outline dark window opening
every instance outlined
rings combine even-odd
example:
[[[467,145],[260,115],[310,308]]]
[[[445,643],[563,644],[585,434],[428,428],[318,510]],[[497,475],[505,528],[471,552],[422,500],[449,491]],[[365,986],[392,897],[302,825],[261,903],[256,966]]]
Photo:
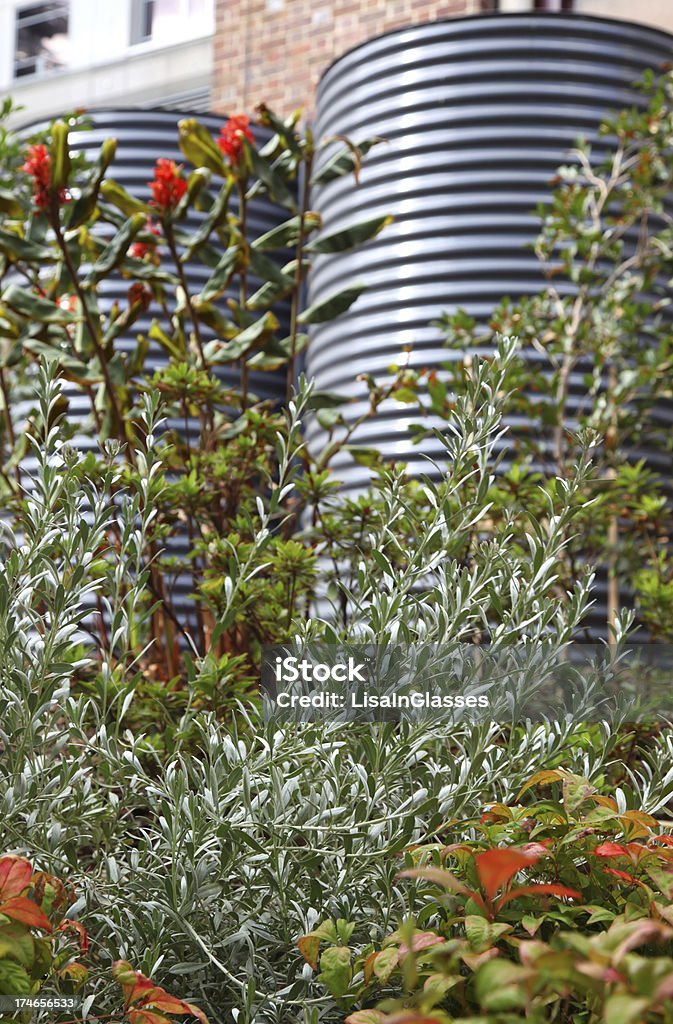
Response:
[[[53,0],[48,3],[33,4],[19,9],[16,16],[16,40],[14,64],[14,77],[46,73],[68,66],[68,35],[69,5],[67,0]]]

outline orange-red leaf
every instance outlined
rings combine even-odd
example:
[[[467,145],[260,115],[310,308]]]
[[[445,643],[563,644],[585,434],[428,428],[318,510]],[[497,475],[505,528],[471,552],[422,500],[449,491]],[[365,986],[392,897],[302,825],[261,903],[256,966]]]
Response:
[[[201,1021],[201,1024],[209,1024],[208,1018],[204,1012],[198,1007],[191,1003],[185,1003],[190,1013],[196,1017],[197,1019]]]
[[[39,928],[48,932],[52,931],[51,923],[42,910],[34,901],[26,897],[17,896],[7,900],[0,905],[0,913],[16,921],[31,927]]]
[[[554,883],[541,883],[518,887],[509,891],[497,901],[496,908],[498,910],[507,903],[523,895],[550,895],[562,898],[567,898],[582,899],[582,894],[575,890],[566,886]]]
[[[596,856],[608,858],[609,857],[628,856],[628,851],[626,847],[620,844],[609,842],[604,842],[595,848],[594,853]]]
[[[557,769],[545,769],[537,772],[526,782],[517,795],[516,800],[519,802],[523,794],[535,785],[545,785],[553,782],[563,780],[565,773]]]
[[[69,919],[65,919],[57,927],[56,931],[73,931],[77,932],[79,948],[81,953],[86,953],[89,946],[89,941],[87,932],[81,922]]]
[[[24,858],[13,855],[6,855],[0,858],[0,900],[6,900],[18,895],[29,885],[32,874],[32,865]]]
[[[431,931],[420,931],[414,933],[412,937],[411,951],[415,952],[419,952],[425,949],[446,942],[444,938]],[[409,952],[409,947],[406,943],[402,943],[399,948],[400,958]]]
[[[133,968],[127,961],[120,960],[113,963],[111,971],[113,978],[121,985],[124,998],[124,1002],[125,1010],[129,1006],[131,994],[139,978],[143,977],[141,973]]]
[[[173,1024],[170,1020],[162,1014],[151,1011],[153,1010],[140,1009],[130,1010],[129,1016],[130,1024]]]
[[[540,854],[522,852],[516,849],[495,848],[479,854],[475,859],[477,871],[482,887],[489,900],[492,900],[496,893],[520,871],[525,867],[532,865],[539,859]]]
[[[320,943],[320,936],[315,933],[308,933],[300,937],[297,943],[298,948],[307,963],[315,970],[317,969]]]
[[[69,964],[59,972],[59,977],[72,981],[77,984],[82,984],[87,978],[89,973],[86,967],[82,964],[76,961]]]
[[[143,1005],[152,1007],[173,1014],[184,1014],[189,1013],[189,1006],[183,1001],[171,995],[161,988],[155,988],[155,993],[145,997],[143,1000]]]

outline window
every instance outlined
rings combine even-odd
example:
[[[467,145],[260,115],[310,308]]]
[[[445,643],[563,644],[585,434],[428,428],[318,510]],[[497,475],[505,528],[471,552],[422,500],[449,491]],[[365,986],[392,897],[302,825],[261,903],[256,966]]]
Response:
[[[16,40],[14,66],[14,78],[29,75],[46,73],[68,66],[68,26],[69,4],[60,0],[53,0],[53,2],[38,3],[19,8],[16,17]]]
[[[135,0],[132,21],[132,44],[147,42],[166,43],[175,42],[187,36],[193,36],[209,30],[213,4],[211,0]]]

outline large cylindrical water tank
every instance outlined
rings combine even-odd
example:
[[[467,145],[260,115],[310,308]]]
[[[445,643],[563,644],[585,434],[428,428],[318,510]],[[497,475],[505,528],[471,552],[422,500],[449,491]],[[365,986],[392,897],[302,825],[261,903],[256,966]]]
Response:
[[[386,140],[368,153],[357,186],[347,177],[314,189],[312,203],[333,229],[381,214],[392,214],[395,221],[374,240],[355,252],[317,260],[310,282],[310,302],[328,295],[357,280],[369,286],[345,316],[313,328],[305,369],[319,387],[347,394],[353,401],[344,408],[345,419],[355,419],[367,410],[367,393],[357,374],[367,373],[385,382],[391,363],[438,369],[451,356],[434,321],[443,312],[463,308],[483,325],[502,299],[538,293],[545,284],[541,266],[530,247],[540,228],[533,208],[550,198],[550,181],[580,135],[602,151],[607,143],[597,130],[607,112],[646,103],[633,84],[648,69],[658,70],[673,57],[673,35],[627,22],[572,14],[485,15],[424,24],[373,38],[342,56],[324,74],[318,91],[316,137],[351,136],[356,142],[376,136]],[[444,450],[436,436],[414,445],[408,427],[421,419],[412,406],[390,401],[352,437],[354,442],[377,448],[388,459],[406,462],[412,473],[431,473],[427,457],[441,461]],[[370,476],[344,452],[331,465],[346,491],[364,488]],[[599,570],[595,604],[588,621],[596,635],[606,635],[607,575]],[[582,365],[570,378],[568,409],[571,414],[587,397]],[[669,458],[653,451],[635,453],[670,477]],[[655,409],[660,424],[668,433],[673,423],[673,403]],[[319,451],[325,441],[323,429],[313,420],[307,441]],[[508,424],[514,432],[528,427],[512,416]]]
[[[526,247],[539,233],[534,207],[550,198],[550,180],[580,135],[602,150],[606,146],[597,129],[606,112],[645,102],[633,84],[648,68],[658,69],[673,56],[673,35],[632,23],[569,14],[479,15],[415,26],[374,38],[346,53],[325,72],[319,87],[315,130],[318,138],[347,135],[357,141],[376,136],[386,140],[367,154],[357,188],[349,177],[315,188],[311,201],[333,228],[380,214],[393,214],[394,222],[370,243],[355,252],[318,259],[310,280],[310,301],[325,296],[358,279],[369,286],[348,313],[333,322],[313,327],[306,368],[320,388],[335,390],[359,400],[345,408],[345,417],[355,419],[367,409],[366,390],[356,379],[361,372],[385,379],[389,365],[405,361],[404,348],[412,345],[411,366],[436,368],[450,357],[433,322],[443,312],[463,308],[483,324],[502,298],[534,294],[544,286],[536,254]],[[427,456],[442,458],[441,442],[432,438],[421,446],[413,444],[407,427],[418,419],[411,407],[390,401],[377,417],[360,428],[354,440],[379,448],[386,457],[406,461],[412,471],[428,472]],[[368,472],[344,454],[332,464],[347,489],[364,486]],[[584,393],[583,372],[571,379],[571,403]],[[313,421],[308,441],[321,446],[321,426]],[[673,407],[659,414],[673,426]]]

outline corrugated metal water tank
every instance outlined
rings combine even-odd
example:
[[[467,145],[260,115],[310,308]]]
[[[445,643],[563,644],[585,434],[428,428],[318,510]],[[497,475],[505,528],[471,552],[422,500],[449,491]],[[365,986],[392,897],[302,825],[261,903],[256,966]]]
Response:
[[[363,372],[385,379],[388,366],[404,361],[404,346],[413,346],[411,365],[434,368],[451,357],[432,321],[442,312],[464,308],[483,324],[503,297],[517,298],[540,290],[544,281],[535,254],[524,247],[536,237],[539,223],[532,211],[537,203],[549,199],[551,179],[580,134],[604,150],[597,128],[607,111],[644,103],[632,84],[648,68],[658,68],[673,55],[673,36],[644,26],[598,18],[543,13],[520,15],[486,15],[424,24],[374,38],[345,54],[325,72],[318,91],[316,137],[347,135],[358,141],[376,135],[386,140],[367,155],[357,188],[350,176],[313,190],[312,203],[333,229],[378,214],[392,213],[395,222],[358,252],[318,260],[310,281],[310,300],[323,297],[358,279],[369,287],[346,315],[313,329],[306,369],[319,386],[360,398],[345,414],[354,418],[366,411],[365,387],[355,379]],[[407,426],[417,418],[410,406],[392,402],[353,439],[379,448],[386,457],[407,461],[412,471],[429,472],[425,456],[441,458],[441,442],[431,439],[421,446],[411,444]],[[367,471],[344,455],[333,463],[336,475],[349,490],[365,484]],[[571,401],[580,401],[584,391],[581,371],[571,381]],[[321,427],[313,421],[308,439],[319,446]],[[665,423],[673,424],[672,408],[660,411]]]
[[[539,262],[527,245],[538,235],[539,223],[532,210],[550,197],[550,180],[580,135],[593,144],[595,154],[606,149],[597,129],[606,112],[644,104],[633,84],[648,68],[658,69],[673,56],[673,36],[641,25],[592,17],[543,14],[486,15],[410,27],[375,38],[346,53],[325,72],[318,91],[316,137],[347,135],[358,141],[377,135],[385,140],[367,155],[357,188],[349,177],[315,189],[311,200],[333,229],[381,214],[393,214],[394,223],[358,252],[319,259],[311,276],[309,301],[323,297],[357,280],[369,287],[346,315],[313,329],[306,368],[319,387],[347,394],[357,401],[344,407],[346,419],[359,417],[367,408],[365,385],[356,381],[361,372],[385,381],[389,365],[406,361],[405,347],[412,346],[411,366],[437,368],[452,357],[433,321],[443,312],[463,308],[483,325],[503,298],[536,294],[545,284]],[[413,407],[391,401],[354,434],[354,442],[378,448],[386,458],[407,462],[411,472],[435,474],[426,457],[441,461],[444,450],[435,436],[413,445],[408,426],[420,419]],[[368,471],[343,453],[331,465],[346,491],[356,491],[367,485]],[[594,636],[605,636],[607,575],[600,569],[588,624]],[[586,393],[581,365],[570,379],[568,411],[579,408]],[[639,452],[653,468],[670,478],[670,460],[656,451]],[[657,407],[655,417],[667,432],[673,425],[673,404]],[[319,451],[326,439],[318,423],[311,421],[308,441]],[[529,426],[512,417],[508,424],[513,433]]]
[[[111,136],[117,140],[116,158],[108,173],[133,195],[145,201],[151,198],[148,182],[152,179],[156,160],[162,157],[186,164],[185,171],[191,170],[179,148],[177,126],[180,119],[195,116],[216,137],[227,116],[174,110],[136,109],[95,110],[86,116],[91,127],[71,132],[70,147],[94,160],[102,143]],[[72,443],[81,451],[98,450],[97,440],[87,429],[91,409],[87,396],[78,386],[64,381],[63,390],[69,401],[68,421],[80,427]],[[249,237],[253,238],[269,230],[287,217],[285,212],[265,199],[256,199],[250,206],[247,217]],[[250,371],[250,392],[263,399],[281,400],[285,393],[285,374]],[[154,317],[163,319],[162,310],[153,303],[126,334],[114,342],[116,352],[133,353],[138,334],[146,334]],[[100,284],[100,304],[105,313],[118,301],[121,309],[126,307],[129,282],[118,274]],[[194,589],[191,576],[177,576],[172,593],[172,606],[187,622],[192,603],[187,595]],[[185,265],[185,272],[192,294],[198,294],[213,270],[193,260]],[[158,343],[152,342],[144,367],[148,376],[167,363],[168,357]],[[186,535],[178,534],[168,540],[165,546],[169,555],[179,557],[187,553],[188,541]],[[233,387],[239,385],[239,371],[234,364],[215,368],[219,379]],[[13,417],[19,431],[33,402],[20,400],[13,408]],[[180,225],[180,231],[193,232],[201,222],[203,214],[191,211]],[[289,322],[289,310],[285,302],[275,311],[282,322]],[[266,130],[253,126],[257,142],[265,142],[270,135]],[[23,129],[23,135],[28,137],[48,124],[33,124]],[[171,258],[162,246],[162,268],[172,270]],[[167,425],[184,434],[184,419]],[[198,423],[189,424],[193,444],[197,435]],[[209,340],[214,334],[202,327],[204,340]],[[31,470],[30,456],[23,469]],[[232,211],[236,210],[236,200],[232,200]],[[224,305],[227,294],[219,301]]]

